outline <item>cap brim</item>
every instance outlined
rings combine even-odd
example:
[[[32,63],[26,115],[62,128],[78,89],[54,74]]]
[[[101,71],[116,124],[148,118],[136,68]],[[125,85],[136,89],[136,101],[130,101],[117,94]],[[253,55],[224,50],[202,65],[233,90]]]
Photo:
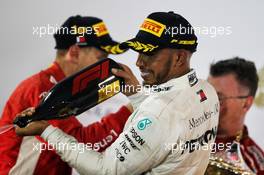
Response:
[[[140,53],[147,54],[145,55],[150,55],[157,51],[157,50],[161,49],[161,46],[157,45],[154,45],[146,42],[137,38],[132,38],[134,39],[131,39],[122,43],[121,42],[121,47],[124,48],[128,48],[132,49],[137,52]]]
[[[108,38],[102,39],[101,38],[100,49],[110,54],[121,54],[128,50],[128,48],[123,48],[119,42],[113,40],[109,37],[110,38],[106,37]]]

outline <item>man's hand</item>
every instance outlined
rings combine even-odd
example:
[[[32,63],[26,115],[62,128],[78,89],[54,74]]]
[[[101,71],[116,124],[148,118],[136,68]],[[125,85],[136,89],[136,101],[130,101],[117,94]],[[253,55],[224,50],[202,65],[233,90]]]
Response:
[[[49,123],[46,121],[36,121],[29,123],[25,128],[21,128],[17,126],[15,128],[16,134],[20,136],[26,136],[41,135],[44,130],[49,126]],[[35,112],[35,108],[32,107],[25,110],[19,114],[17,115],[20,116],[25,117],[30,116]]]
[[[112,73],[117,76],[120,77],[124,78],[126,87],[123,92],[126,96],[128,96],[132,95],[136,93],[137,88],[140,88],[140,86],[139,82],[129,67],[123,64],[119,63],[120,65],[124,70],[120,69],[112,69]]]

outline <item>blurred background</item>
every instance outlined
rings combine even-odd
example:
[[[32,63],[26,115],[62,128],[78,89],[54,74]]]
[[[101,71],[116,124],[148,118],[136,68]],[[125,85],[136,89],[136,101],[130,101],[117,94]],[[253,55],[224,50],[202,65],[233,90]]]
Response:
[[[171,0],[156,0],[132,1],[118,0],[114,1],[104,0],[91,1],[77,0],[72,1],[64,0],[58,0],[54,1],[48,0],[43,1],[35,0],[20,1],[10,0],[2,0],[0,3],[0,22],[1,20],[0,35],[1,40],[0,47],[0,111],[2,112],[5,103],[12,91],[20,81],[33,74],[49,66],[55,57],[55,43],[52,35],[54,28],[58,27],[70,16],[78,14],[83,15],[100,17],[104,20],[113,38],[120,41],[123,41],[134,37],[145,17],[152,12],[157,11],[173,11],[182,15],[189,20],[192,25],[202,30],[197,34],[199,43],[197,51],[193,56],[192,61],[192,67],[196,69],[198,76],[207,79],[209,64],[218,60],[230,58],[235,56],[239,56],[254,61],[259,70],[264,66],[263,49],[264,33],[263,12],[264,1],[254,0],[246,0],[242,1],[236,0],[231,1],[225,0],[220,1],[202,0],[185,1]],[[246,118],[246,123],[248,126],[250,134],[261,147],[264,148],[264,139],[263,135],[264,127],[264,109],[255,105],[251,109]],[[117,61],[127,64],[135,73],[140,79],[138,70],[135,65],[137,54],[131,50],[126,53],[118,56],[109,56]],[[40,32],[46,32],[46,34],[40,34]],[[110,105],[114,103],[107,103]]]

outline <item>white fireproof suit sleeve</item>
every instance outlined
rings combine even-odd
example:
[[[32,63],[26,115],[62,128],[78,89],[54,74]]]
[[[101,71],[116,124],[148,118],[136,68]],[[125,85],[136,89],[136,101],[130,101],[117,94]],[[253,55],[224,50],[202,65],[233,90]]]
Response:
[[[128,96],[128,98],[130,101],[131,105],[132,105],[134,110],[136,110],[144,100],[148,97],[146,93],[145,95],[143,92],[139,92],[130,96]]]
[[[166,135],[167,122],[159,119],[150,115],[141,113],[141,114],[135,113],[137,119],[130,123],[128,127],[122,132],[118,138],[105,152],[101,153],[96,152],[90,149],[79,149],[84,148],[84,144],[78,143],[76,139],[62,132],[60,129],[50,126],[45,130],[41,136],[50,144],[54,146],[57,152],[63,160],[67,162],[81,174],[106,174],[115,175],[140,174],[145,172],[149,172],[156,165],[163,161],[168,153],[164,150],[164,146]]]

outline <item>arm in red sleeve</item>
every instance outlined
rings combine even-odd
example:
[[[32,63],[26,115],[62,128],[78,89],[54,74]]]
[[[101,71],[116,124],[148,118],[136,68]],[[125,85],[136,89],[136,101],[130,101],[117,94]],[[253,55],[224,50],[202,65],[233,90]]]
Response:
[[[12,94],[6,104],[1,117],[0,120],[0,127],[12,124],[15,117],[18,113],[29,107],[35,106],[38,102],[38,94],[36,97],[35,92],[38,93],[36,89],[31,89],[28,87],[28,83],[24,82],[23,81],[16,89]],[[18,137],[15,133],[16,132],[12,129],[5,133],[1,134],[0,135],[0,174],[8,174],[11,168],[15,165],[18,155],[20,147],[22,141],[22,137]]]
[[[20,145],[22,141],[22,139],[21,137],[17,137],[14,131],[15,130],[9,130],[8,132],[1,134],[0,135],[0,172],[4,174],[8,174],[11,168],[15,165],[17,158],[19,150]],[[16,110],[12,110],[12,108],[10,102],[8,102],[5,107],[3,111],[3,114],[0,121],[0,127],[10,124],[11,124],[11,116],[13,116]]]

